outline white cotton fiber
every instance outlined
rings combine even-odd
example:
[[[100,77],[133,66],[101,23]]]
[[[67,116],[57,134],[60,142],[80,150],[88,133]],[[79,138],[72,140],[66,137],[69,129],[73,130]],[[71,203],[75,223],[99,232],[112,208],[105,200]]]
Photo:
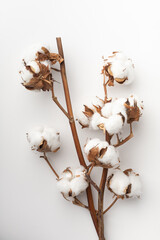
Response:
[[[20,71],[20,74],[23,82],[24,82],[28,83],[33,77],[33,73],[31,73],[31,72],[27,70],[25,66],[24,65]]]
[[[106,103],[101,110],[102,116],[107,117],[105,118],[109,118],[112,114],[113,102],[108,102],[110,103]]]
[[[96,138],[89,140],[85,146],[84,149],[85,154],[88,155],[90,154],[90,150],[96,147],[98,152],[98,154],[99,156],[96,155],[96,159],[94,160],[97,160],[102,163],[111,167],[115,166],[115,165],[119,164],[119,156],[118,152],[114,146],[108,145],[110,144],[106,141],[101,141],[100,139]],[[103,150],[103,155],[101,151],[101,150]],[[95,157],[94,155],[93,157]]]
[[[109,57],[109,61],[111,64],[111,70],[114,78],[116,81],[116,77],[118,79],[128,78],[127,79],[124,83],[125,84],[130,84],[134,79],[134,66],[131,59],[127,58],[122,52],[118,52],[113,56],[110,58]]]
[[[107,151],[105,153],[102,158],[98,158],[98,160],[107,165],[108,164],[112,165],[110,166],[115,166],[119,164],[119,154],[115,147],[111,145],[110,144],[107,148]]]
[[[113,115],[107,119],[105,119],[104,124],[104,126],[106,130],[110,135],[114,134],[119,133],[123,126],[123,120],[121,115],[117,114],[118,115]]]
[[[57,186],[59,190],[64,196],[66,198],[71,201],[73,201],[74,197],[79,195],[81,192],[85,191],[88,186],[88,181],[87,183],[85,175],[86,171],[85,168],[83,166],[79,166],[79,167],[74,169],[70,168],[65,169],[59,179],[57,181]]]
[[[43,140],[46,140],[47,142],[47,144],[51,151],[54,151],[60,147],[60,140],[59,133],[56,132],[53,128],[43,127],[37,127],[32,130],[28,132],[28,140],[32,147],[32,149],[36,150],[38,149],[40,144],[41,144]]]
[[[30,66],[33,72],[37,74],[38,73],[40,72],[40,69],[37,61],[31,60],[33,61],[28,62],[27,66]]]
[[[129,197],[140,197],[142,191],[141,180],[139,175],[137,175],[133,172],[132,171],[129,175],[129,179],[131,186],[131,192],[128,194],[126,195]]]
[[[99,145],[98,144],[102,141],[100,139],[96,138],[89,140],[85,146],[84,148],[84,152],[88,155],[90,150],[95,147]]]
[[[91,118],[90,121],[90,125],[89,125],[92,129],[97,130],[99,129],[98,124],[99,126],[102,122],[103,124],[103,119],[99,113],[97,112],[95,112]]]
[[[126,109],[124,105],[127,100],[126,98],[120,98],[116,99],[113,103],[112,110],[112,115],[115,115],[120,113],[124,116],[125,120],[127,117],[126,113]]]
[[[124,103],[128,100],[125,98],[119,98],[117,99],[116,99],[111,102],[105,104],[101,111],[103,117],[108,118],[112,116],[112,115],[116,115],[120,113],[121,114],[123,115],[126,120],[127,115],[126,114],[126,109],[124,105]]]
[[[120,170],[115,170],[113,173],[113,175],[109,182],[109,186],[112,191],[117,195],[122,196],[126,194],[126,189],[127,191],[128,186],[130,183],[128,176],[127,176]]]
[[[81,111],[81,114],[78,114],[77,119],[78,117],[78,121],[82,126],[86,127],[84,126],[89,126],[89,120]]]

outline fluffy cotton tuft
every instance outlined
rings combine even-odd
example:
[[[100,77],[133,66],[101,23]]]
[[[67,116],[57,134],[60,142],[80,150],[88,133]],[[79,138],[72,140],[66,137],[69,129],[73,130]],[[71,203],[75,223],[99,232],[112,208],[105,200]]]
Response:
[[[65,169],[60,177],[57,181],[57,186],[59,190],[66,199],[72,201],[74,200],[74,197],[78,196],[81,192],[85,191],[88,186],[88,183],[85,176],[86,172],[86,169],[82,166],[81,166],[78,168],[72,169],[74,168],[69,168]]]
[[[90,125],[89,123],[90,128],[92,128],[94,130],[98,130],[99,129],[99,125],[103,123],[103,119],[101,115],[97,112],[95,112],[92,116],[90,120]]]
[[[58,132],[57,132],[52,128],[45,127],[41,126],[43,127],[37,127],[28,132],[27,137],[28,140],[31,145],[32,149],[34,150],[41,151],[46,152],[44,151],[49,151],[53,152],[57,151],[60,147],[60,137]]]
[[[108,187],[109,185],[109,189],[117,195],[120,196],[124,196],[126,193],[128,186],[130,183],[129,178],[120,170],[115,170],[113,173],[113,174],[109,180]]]
[[[124,171],[118,169],[113,172],[113,173],[108,179],[107,186],[108,184],[108,189],[114,193],[116,195],[122,198],[127,197],[125,198],[140,197],[141,193],[141,182],[140,178],[138,174],[134,173],[132,169],[128,169]]]
[[[84,151],[87,156],[89,161],[92,162],[93,162],[97,165],[103,165],[103,164],[107,166],[108,167],[114,167],[118,165],[119,165],[119,156],[118,152],[115,147],[108,144],[108,142],[104,141],[99,140],[101,139],[95,138],[88,141],[84,148]]]
[[[109,58],[105,64],[105,66],[104,67],[107,72],[107,77],[109,74],[109,78],[113,79],[112,80],[112,81],[116,80],[115,81],[121,84],[124,83],[124,84],[128,84],[132,83],[135,77],[134,70],[134,66],[131,59],[127,57],[121,52],[114,52],[114,54],[110,57]]]
[[[119,133],[123,126],[124,125],[123,118],[120,114],[116,114],[118,115],[112,115],[110,118],[106,119],[105,118],[104,125],[104,126],[106,130],[110,135],[114,134]]]
[[[89,127],[94,130],[103,129],[101,130],[106,131],[111,135],[119,133],[124,125],[128,123],[132,123],[134,121],[139,121],[139,119],[143,112],[143,103],[137,96],[133,95],[132,95],[128,98],[122,98],[114,99],[101,106],[95,107],[94,108],[89,106],[84,105],[85,109],[84,109],[83,113],[85,117],[79,119],[79,123],[81,124],[83,128],[85,127]]]
[[[129,198],[134,197],[140,197],[140,196],[142,192],[142,186],[140,177],[137,173],[136,175],[133,171],[131,173],[130,171],[128,178],[129,176],[129,182],[130,180],[131,187],[130,191],[127,195]]]

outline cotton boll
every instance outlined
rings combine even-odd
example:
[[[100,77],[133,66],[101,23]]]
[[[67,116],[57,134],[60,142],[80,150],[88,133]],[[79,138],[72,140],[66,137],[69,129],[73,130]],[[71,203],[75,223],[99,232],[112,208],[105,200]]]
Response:
[[[82,192],[85,191],[88,186],[88,183],[83,176],[77,176],[79,177],[75,177],[70,183],[70,186],[72,190],[73,194],[73,196],[77,196],[78,195]]]
[[[123,126],[123,120],[121,115],[117,114],[118,115],[112,115],[110,118],[106,119],[105,118],[104,125],[104,126],[106,130],[110,135],[119,133]]]
[[[89,125],[92,129],[97,130],[99,129],[98,124],[99,126],[102,122],[103,124],[103,119],[99,113],[97,112],[95,113],[94,113],[90,121],[90,125]]]
[[[106,167],[115,167],[115,165],[119,164],[119,156],[117,151],[115,147],[110,145],[109,144],[107,141],[102,141],[96,138],[95,139],[89,140],[87,144],[86,144],[84,148],[84,152],[85,152],[87,156],[89,161],[93,162],[97,165],[102,166],[102,163],[104,167],[104,164],[108,166]]]
[[[53,152],[59,149],[60,145],[60,140],[59,133],[56,132],[53,128],[43,127],[37,127],[32,130],[28,132],[28,141],[29,141],[31,145],[33,150],[42,151],[40,150],[47,151],[51,151]],[[46,141],[45,147],[44,145],[44,141]],[[42,149],[40,149],[40,145],[42,148]],[[43,149],[43,146],[45,148]]]
[[[75,169],[69,168],[65,169],[59,179],[57,181],[57,186],[60,191],[67,200],[73,201],[75,196],[78,196],[81,192],[85,191],[88,186],[88,182],[86,181],[85,172],[86,174],[86,169],[82,166],[79,167]]]
[[[113,79],[119,83],[130,84],[134,79],[134,66],[131,59],[127,58],[122,52],[117,52],[116,54],[115,52],[113,56],[109,58],[109,61],[107,61],[107,66],[109,66],[109,70],[108,68],[109,74],[115,78]]]
[[[104,157],[100,158],[97,159],[107,165],[108,164],[112,165],[110,166],[115,166],[119,164],[119,156],[118,152],[114,146],[109,145],[107,148],[107,150],[103,156]]]
[[[96,138],[93,139],[88,141],[89,142],[85,145],[84,150],[84,152],[88,155],[90,150],[94,147],[97,146],[99,146],[97,145],[101,142],[100,139]]]
[[[58,133],[52,128],[44,128],[43,132],[43,136],[45,140],[46,140],[49,147],[50,149],[51,147],[51,151],[54,151],[60,147],[60,140],[59,133]]]
[[[126,193],[126,189],[127,191],[128,186],[130,183],[128,176],[125,175],[127,174],[125,174],[120,170],[115,170],[113,173],[113,175],[109,180],[108,186],[110,190],[116,194],[116,195],[120,196],[124,196]]]
[[[142,186],[141,185],[141,181],[140,176],[132,172],[129,174],[129,179],[131,186],[131,192],[126,195],[129,197],[140,197],[142,190],[141,191]]]

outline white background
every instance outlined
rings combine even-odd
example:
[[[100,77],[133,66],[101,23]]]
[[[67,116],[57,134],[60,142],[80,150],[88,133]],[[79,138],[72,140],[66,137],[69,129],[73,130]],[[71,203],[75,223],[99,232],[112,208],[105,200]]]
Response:
[[[97,238],[89,213],[84,209],[79,208],[64,200],[56,187],[56,179],[45,162],[39,158],[39,154],[32,152],[26,140],[25,132],[37,124],[45,124],[56,127],[61,133],[62,146],[60,151],[53,155],[50,155],[50,159],[56,170],[60,172],[67,166],[76,166],[78,162],[67,120],[51,100],[51,93],[37,93],[29,92],[21,86],[18,72],[22,52],[33,43],[42,42],[50,43],[55,51],[57,51],[55,37],[62,36],[67,72],[73,106],[76,113],[86,101],[97,95],[103,97],[101,69],[102,56],[107,57],[112,51],[121,50],[134,60],[136,72],[136,82],[130,86],[119,86],[109,89],[109,96],[127,96],[133,92],[140,96],[144,100],[145,108],[144,114],[139,123],[134,125],[134,138],[120,149],[120,156],[123,169],[131,167],[141,175],[143,183],[143,193],[141,199],[119,201],[105,217],[105,231],[106,239],[113,240],[142,240],[159,239],[160,235],[159,225],[160,207],[160,178],[159,174],[160,162],[160,129],[159,125],[160,109],[159,95],[160,91],[159,77],[160,59],[160,17],[158,0],[147,1],[142,0],[82,1],[67,0],[37,1],[30,0],[24,1],[19,0],[1,2],[0,15],[0,66],[1,92],[0,96],[1,116],[0,144],[1,148],[0,173],[0,240],[51,240],[56,239],[96,240]],[[84,145],[87,137],[97,136],[103,138],[103,134],[82,129],[77,125],[82,145]],[[64,105],[62,85],[57,83],[56,94]],[[110,194],[106,190],[105,205],[107,206],[111,200]],[[100,170],[95,170],[94,175],[99,179]],[[60,81],[57,72],[55,78]]]

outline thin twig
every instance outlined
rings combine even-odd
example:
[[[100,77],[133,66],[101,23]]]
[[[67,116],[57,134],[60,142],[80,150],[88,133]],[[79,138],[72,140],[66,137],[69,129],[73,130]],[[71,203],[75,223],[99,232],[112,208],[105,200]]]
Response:
[[[53,86],[51,90],[52,92],[52,98],[53,100],[56,104],[67,117],[70,121],[71,119],[71,117],[69,115],[59,102],[57,98],[54,93],[54,89]]]
[[[51,67],[51,69],[55,71],[60,72],[60,69],[55,68]]]
[[[87,168],[88,170],[91,166],[92,168],[92,163],[88,165]]]
[[[118,198],[117,196],[115,199],[110,205],[103,213],[104,214],[109,210],[110,210],[111,207],[117,202]]]
[[[105,97],[104,98],[104,103],[107,103],[107,84],[105,80],[105,71],[103,74],[103,84]]]
[[[89,209],[89,207],[84,204],[78,199],[76,198],[78,197],[73,198],[76,200],[72,201],[72,203],[78,206],[82,207],[86,209]]]
[[[80,164],[82,165],[86,168],[87,166],[84,159],[78,137],[74,119],[73,117],[73,113],[72,108],[70,97],[69,90],[66,73],[65,66],[65,61],[63,61],[60,65],[62,81],[65,95],[66,103],[69,116],[73,119],[69,122],[70,124],[71,129],[75,145]],[[95,209],[93,200],[92,191],[90,185],[89,186],[86,191],[87,191],[87,196],[90,213],[94,224],[98,235],[98,223]],[[62,45],[61,38],[57,38],[57,45],[59,53],[62,57],[64,59],[63,49]]]
[[[95,164],[93,163],[92,163],[90,168],[88,172],[88,175],[90,175],[93,169]]]
[[[103,207],[104,193],[105,187],[108,171],[108,169],[107,168],[103,168],[103,170],[100,184],[99,189],[100,187],[100,191],[98,195],[98,226],[99,240],[103,240],[105,239],[104,236],[104,226],[103,211]],[[105,97],[104,98],[104,102],[107,103],[107,83],[105,83],[105,72],[104,74],[104,79],[103,84]],[[105,140],[110,144],[111,137],[106,130],[105,135]]]
[[[51,169],[56,176],[58,180],[59,179],[59,175],[57,173],[54,169],[50,162],[49,161],[47,157],[45,152],[44,151],[44,156],[40,156],[40,158],[44,158],[45,160],[48,164]]]
[[[91,178],[87,173],[86,175],[86,179],[87,177],[88,183],[89,181],[91,185],[99,192],[100,192],[100,189],[97,185]]]
[[[118,140],[118,143],[114,145],[114,147],[118,147],[122,145],[128,141],[134,136],[132,130],[132,124],[130,124],[130,132],[129,136],[122,140],[123,141]]]

